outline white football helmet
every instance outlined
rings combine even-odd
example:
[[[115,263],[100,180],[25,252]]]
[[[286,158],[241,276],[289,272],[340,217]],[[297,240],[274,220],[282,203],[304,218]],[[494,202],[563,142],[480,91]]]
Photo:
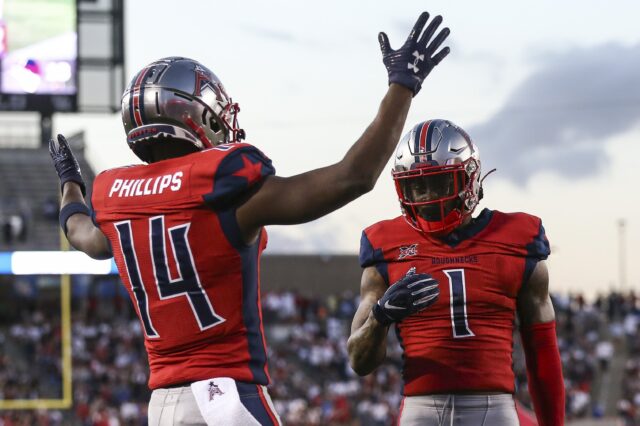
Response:
[[[236,142],[244,138],[245,132],[238,127],[237,118],[239,108],[226,93],[222,84],[213,72],[195,60],[179,57],[167,57],[149,64],[136,74],[122,96],[122,118],[129,146],[139,158],[146,162],[150,160],[148,147],[161,137],[166,140],[175,139],[189,142],[199,150],[209,148],[222,143]]]
[[[438,235],[448,233],[460,225],[465,218],[472,214],[482,196],[480,175],[481,167],[478,149],[464,130],[449,121],[437,119],[419,123],[401,139],[396,152],[392,174],[404,217],[411,226],[422,232]]]

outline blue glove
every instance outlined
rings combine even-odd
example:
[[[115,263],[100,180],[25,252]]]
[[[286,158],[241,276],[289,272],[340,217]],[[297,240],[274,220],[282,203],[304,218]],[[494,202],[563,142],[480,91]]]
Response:
[[[449,28],[442,29],[430,44],[431,39],[442,20],[442,16],[436,16],[422,33],[423,28],[429,17],[428,12],[423,12],[420,16],[404,45],[399,50],[393,50],[390,46],[387,35],[383,32],[379,33],[379,41],[383,57],[383,62],[388,70],[389,84],[397,83],[413,91],[414,96],[419,92],[422,83],[433,68],[437,65],[447,56],[450,51],[449,47],[445,47],[435,54],[435,52],[448,36],[450,32]]]
[[[76,182],[80,187],[84,197],[86,194],[86,187],[81,175],[80,167],[64,136],[58,133],[57,139],[57,143],[54,139],[50,139],[49,144],[49,152],[53,161],[56,171],[59,177],[62,191],[66,182]]]
[[[379,323],[386,326],[392,323],[401,321],[408,316],[423,310],[435,303],[438,299],[440,293],[438,281],[433,278],[430,274],[415,274],[415,268],[411,268],[407,274],[401,279],[389,287],[385,293],[374,306],[372,310],[374,316]]]

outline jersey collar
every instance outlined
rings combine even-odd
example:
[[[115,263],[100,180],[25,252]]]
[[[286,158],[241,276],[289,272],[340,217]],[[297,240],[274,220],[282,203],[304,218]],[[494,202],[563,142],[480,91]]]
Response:
[[[438,238],[443,242],[453,248],[460,244],[460,243],[473,237],[483,230],[489,223],[492,217],[493,211],[486,208],[485,207],[477,217],[472,219],[470,223],[462,227],[455,230],[443,237]]]

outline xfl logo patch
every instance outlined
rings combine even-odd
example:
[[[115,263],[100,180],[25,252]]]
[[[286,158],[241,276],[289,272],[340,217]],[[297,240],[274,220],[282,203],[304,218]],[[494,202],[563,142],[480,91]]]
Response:
[[[400,247],[400,252],[398,257],[396,258],[399,260],[409,257],[416,256],[418,253],[418,244],[416,244],[418,243],[407,246]]]
[[[209,384],[208,390],[209,394],[209,401],[212,401],[216,395],[221,395],[225,394],[220,389],[218,385],[216,385],[212,380]]]

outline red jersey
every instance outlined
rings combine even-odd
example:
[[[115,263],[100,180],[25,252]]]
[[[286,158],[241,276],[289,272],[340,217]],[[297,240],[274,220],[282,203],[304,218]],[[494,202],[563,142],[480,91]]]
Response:
[[[486,209],[468,226],[441,239],[426,237],[408,225],[402,216],[375,224],[363,231],[360,253],[361,267],[375,266],[388,284],[395,282],[404,276],[411,267],[415,267],[417,273],[429,273],[440,282],[440,297],[434,305],[396,324],[396,331],[404,352],[403,361],[404,395],[416,395],[478,391],[498,391],[513,393],[515,378],[512,369],[512,339],[516,308],[516,298],[521,287],[528,279],[538,261],[547,258],[550,252],[544,229],[539,218],[523,213],[508,214]]]
[[[175,384],[225,376],[241,381],[267,385],[269,380],[260,304],[259,259],[268,239],[263,228],[257,242],[251,245],[244,244],[235,216],[236,206],[264,177],[276,173],[269,160],[256,147],[243,143],[216,146],[211,149],[151,164],[111,169],[98,175],[94,182],[92,205],[95,223],[108,238],[122,281],[127,288],[141,322],[150,366],[149,388],[153,389]]]

